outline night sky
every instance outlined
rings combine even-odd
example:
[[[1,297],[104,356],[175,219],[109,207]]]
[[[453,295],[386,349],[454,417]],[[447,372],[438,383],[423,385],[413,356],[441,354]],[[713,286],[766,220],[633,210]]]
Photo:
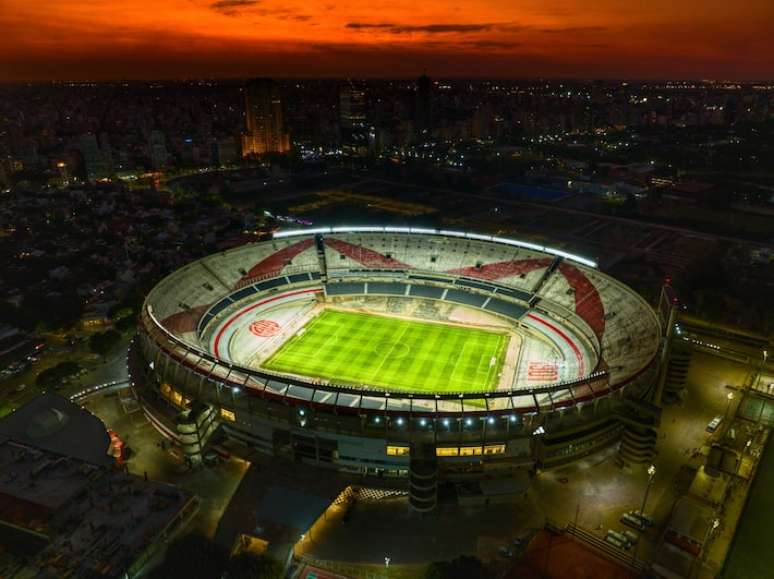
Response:
[[[413,76],[425,71],[434,76],[479,77],[678,78],[744,80],[774,78],[774,0],[471,0],[465,1],[429,0],[325,0],[317,2],[306,0],[42,0],[0,0],[0,80],[30,80],[137,79],[268,75],[280,77]]]

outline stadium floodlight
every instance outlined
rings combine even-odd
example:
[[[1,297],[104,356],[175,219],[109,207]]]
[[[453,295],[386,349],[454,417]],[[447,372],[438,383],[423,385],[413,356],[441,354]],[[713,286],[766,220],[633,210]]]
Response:
[[[396,421],[396,422],[398,426],[402,426],[404,421],[402,417],[398,417]]]
[[[302,229],[287,230],[274,233],[272,237],[275,239],[303,235],[309,235],[327,233],[331,233],[331,228],[327,227],[322,227],[318,228]]]
[[[298,413],[302,416],[306,415],[305,414],[305,410],[302,408],[301,407],[298,411]]]
[[[438,233],[441,235],[449,236],[454,237],[463,237],[463,238],[467,235],[463,232],[450,230],[440,230]]]
[[[378,229],[371,226],[338,226],[336,227],[332,227],[331,230],[332,233],[345,232],[365,232],[374,231]]]
[[[495,423],[495,418],[490,416],[487,420],[487,423],[491,425]]]
[[[424,418],[421,418],[419,422],[420,424],[420,426],[426,426],[427,422],[428,421]]]
[[[468,238],[478,240],[491,241],[493,236],[480,234],[472,233],[467,233],[466,236]]]
[[[381,420],[381,417],[377,416],[374,418],[374,422],[377,424],[380,424]]]
[[[450,420],[448,418],[444,418],[442,421],[443,425],[446,427],[448,427],[450,424]]]
[[[511,423],[513,423],[517,422],[517,417],[514,413],[514,415],[510,415],[509,419]]]
[[[239,387],[235,386],[233,388],[232,386],[232,391],[234,394],[238,394],[241,391]]]
[[[473,422],[472,418],[469,417],[465,419],[465,424],[466,426],[470,426],[474,423]]]
[[[570,260],[575,261],[593,268],[597,268],[597,264],[595,261],[564,251],[546,247],[544,251]]]

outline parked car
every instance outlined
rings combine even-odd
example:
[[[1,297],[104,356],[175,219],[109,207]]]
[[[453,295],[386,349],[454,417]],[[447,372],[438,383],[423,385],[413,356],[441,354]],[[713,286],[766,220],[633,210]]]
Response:
[[[708,433],[713,433],[717,430],[721,423],[722,423],[723,419],[721,416],[715,416],[709,423],[706,429]]]

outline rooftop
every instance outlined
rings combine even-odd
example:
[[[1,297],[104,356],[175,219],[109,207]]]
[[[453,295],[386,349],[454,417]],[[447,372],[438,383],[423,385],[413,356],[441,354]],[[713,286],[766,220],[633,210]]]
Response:
[[[160,540],[171,534],[196,511],[197,501],[191,493],[167,484],[148,480],[118,469],[107,455],[108,435],[98,419],[59,396],[45,394],[0,421],[0,541],[5,547],[0,553],[0,577],[21,576],[32,578],[75,577],[118,577],[141,566]]]

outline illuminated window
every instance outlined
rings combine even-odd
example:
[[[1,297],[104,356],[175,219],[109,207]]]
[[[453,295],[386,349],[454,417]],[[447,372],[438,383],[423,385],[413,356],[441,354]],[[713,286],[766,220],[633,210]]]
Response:
[[[460,456],[477,456],[482,454],[482,446],[471,446],[467,447],[460,447]]]
[[[235,413],[232,411],[225,408],[221,408],[220,411],[220,416],[225,419],[232,422],[235,422],[236,418],[235,417]]]
[[[436,456],[440,457],[449,456],[459,456],[459,447],[436,447]]]
[[[173,403],[179,406],[183,405],[183,399],[181,393],[174,390],[172,390],[171,399]]]
[[[167,398],[171,396],[172,389],[168,383],[162,383],[160,386],[160,390],[163,396],[167,397]]]
[[[483,455],[501,454],[505,453],[505,444],[498,444],[496,445],[490,445],[484,446],[483,451]]]
[[[386,454],[392,456],[408,456],[410,451],[408,446],[394,446],[388,445],[386,448]]]

